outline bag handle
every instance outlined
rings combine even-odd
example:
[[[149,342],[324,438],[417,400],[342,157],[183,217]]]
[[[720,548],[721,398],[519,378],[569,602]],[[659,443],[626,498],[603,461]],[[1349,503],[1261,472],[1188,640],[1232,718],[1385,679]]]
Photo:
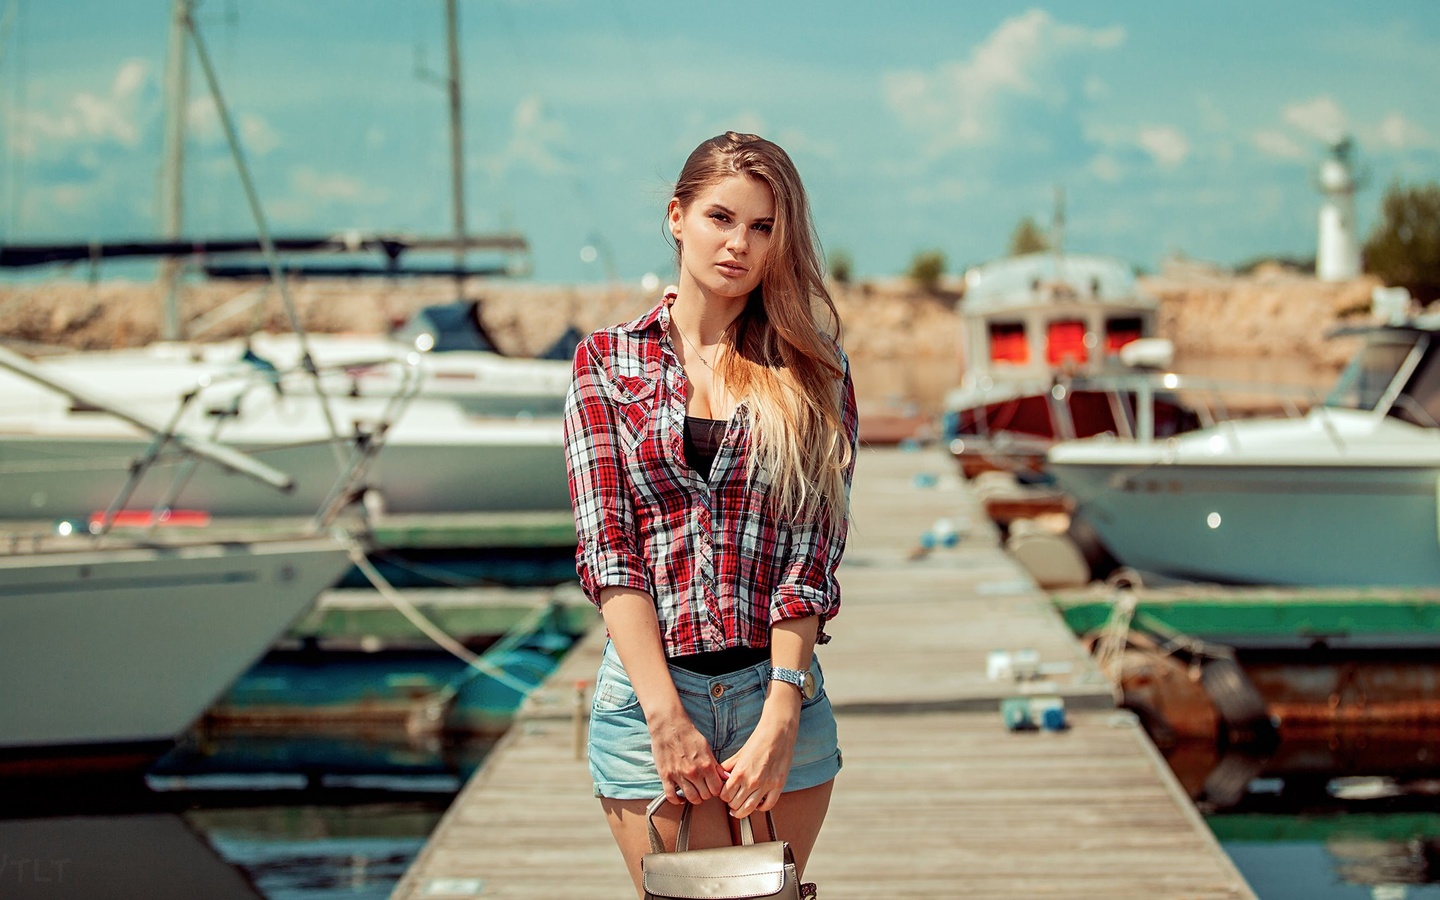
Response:
[[[662,794],[649,803],[646,813],[647,829],[651,851],[657,853],[666,852],[663,843],[653,820],[655,814],[668,799]],[[681,816],[675,852],[683,852],[688,850],[690,821],[693,804],[686,801]],[[754,845],[754,835],[751,820],[747,817],[740,820],[741,846]],[[767,827],[772,838],[778,840],[778,836],[771,814],[768,810],[764,813]]]

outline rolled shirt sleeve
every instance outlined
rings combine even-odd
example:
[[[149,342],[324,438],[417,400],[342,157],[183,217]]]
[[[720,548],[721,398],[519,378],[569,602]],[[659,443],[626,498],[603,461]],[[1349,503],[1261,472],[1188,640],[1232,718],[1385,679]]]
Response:
[[[598,607],[601,588],[619,586],[654,594],[647,566],[639,550],[634,508],[628,486],[609,379],[599,361],[605,358],[593,335],[577,347],[574,362],[574,375],[566,400],[563,428],[567,468],[578,543],[576,557],[577,572],[585,595]]]
[[[840,590],[836,574],[845,546],[848,529],[848,504],[858,446],[858,413],[848,360],[842,355],[845,371],[842,388],[842,422],[850,448],[849,458],[843,474],[847,509],[840,511],[841,519],[832,526],[835,511],[823,503],[817,518],[793,529],[784,568],[771,600],[770,624],[787,619],[820,616],[822,628],[821,643],[827,639],[823,634],[823,623],[835,615],[840,605]]]

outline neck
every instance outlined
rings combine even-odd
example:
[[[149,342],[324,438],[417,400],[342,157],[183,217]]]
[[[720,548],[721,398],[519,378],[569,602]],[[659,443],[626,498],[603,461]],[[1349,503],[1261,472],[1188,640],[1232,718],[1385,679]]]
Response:
[[[670,310],[671,321],[692,341],[707,348],[718,343],[724,333],[745,308],[748,298],[727,298],[710,295],[693,285],[688,286],[682,282],[677,291],[677,296]]]

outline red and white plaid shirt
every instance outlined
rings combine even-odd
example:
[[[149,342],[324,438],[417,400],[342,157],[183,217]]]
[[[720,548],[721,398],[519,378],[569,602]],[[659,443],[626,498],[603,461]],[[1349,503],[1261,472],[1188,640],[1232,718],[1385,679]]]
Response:
[[[664,303],[628,324],[596,331],[577,347],[564,424],[569,481],[578,536],[577,569],[585,594],[598,605],[601,588],[623,585],[653,596],[667,657],[739,647],[767,647],[772,622],[820,615],[822,644],[824,622],[837,613],[841,594],[835,575],[845,545],[846,523],[831,533],[828,507],[822,507],[819,522],[790,522],[777,517],[767,499],[768,476],[759,471],[751,482],[745,473],[751,423],[744,403],[737,409],[715,458],[708,481],[685,462],[683,443],[687,380],[669,337],[669,308]],[[843,418],[853,453],[844,477],[849,491],[859,420],[848,362],[844,355]]]

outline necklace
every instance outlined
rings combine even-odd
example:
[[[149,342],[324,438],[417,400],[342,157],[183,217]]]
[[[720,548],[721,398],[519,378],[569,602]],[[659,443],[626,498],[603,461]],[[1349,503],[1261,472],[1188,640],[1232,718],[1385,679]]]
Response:
[[[705,359],[698,347],[688,338],[678,324],[672,322],[676,330],[680,335],[684,343],[694,351],[701,363],[705,365],[707,369],[713,370],[713,365]]]

